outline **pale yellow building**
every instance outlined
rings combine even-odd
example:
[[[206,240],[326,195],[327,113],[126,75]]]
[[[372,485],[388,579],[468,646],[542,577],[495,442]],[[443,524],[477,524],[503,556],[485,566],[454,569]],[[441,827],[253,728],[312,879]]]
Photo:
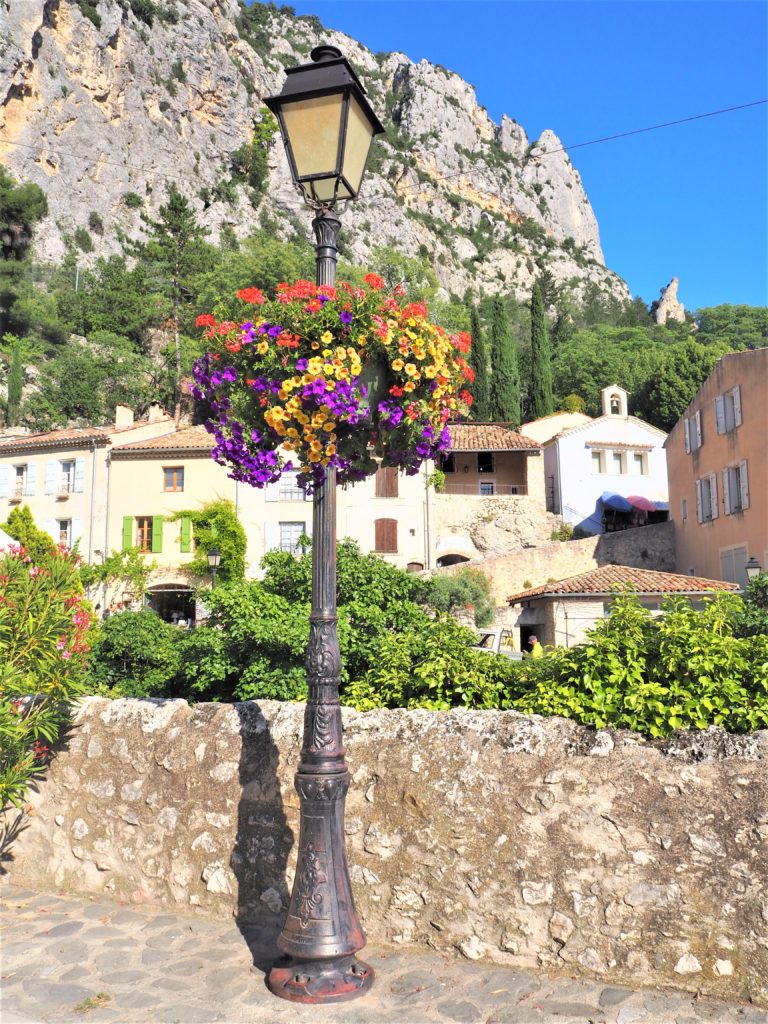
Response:
[[[730,353],[721,358],[667,438],[666,447],[669,483],[670,517],[675,523],[676,558],[678,571],[746,584],[745,565],[754,556],[765,570],[768,565],[768,348],[754,350]]]
[[[106,543],[107,508],[109,497],[109,453],[115,441],[140,440],[173,430],[172,420],[157,406],[152,407],[148,420],[134,422],[132,410],[118,405],[115,424],[107,427],[74,428],[0,439],[0,522],[4,522],[14,508],[27,504],[37,526],[49,533],[56,542],[72,548],[77,544],[82,556],[89,562],[98,561]]]

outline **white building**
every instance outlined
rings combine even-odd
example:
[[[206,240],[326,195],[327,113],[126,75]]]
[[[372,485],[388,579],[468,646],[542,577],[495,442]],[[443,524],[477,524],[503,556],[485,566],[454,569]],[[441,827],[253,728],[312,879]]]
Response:
[[[562,431],[544,445],[544,469],[548,510],[561,515],[566,522],[590,535],[625,526],[638,525],[666,518],[668,503],[665,432],[628,413],[627,393],[615,384],[601,390],[603,415]]]

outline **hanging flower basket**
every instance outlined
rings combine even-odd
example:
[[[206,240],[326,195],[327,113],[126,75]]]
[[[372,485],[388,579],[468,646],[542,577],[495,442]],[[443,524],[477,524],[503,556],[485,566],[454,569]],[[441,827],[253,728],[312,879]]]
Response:
[[[429,320],[424,303],[400,304],[400,296],[384,294],[382,279],[369,273],[364,288],[319,286],[307,281],[278,285],[273,300],[254,287],[237,292],[237,308],[199,316],[196,324],[204,329],[209,351],[195,363],[193,396],[212,410],[206,427],[214,438],[213,459],[231,469],[230,476],[260,488],[279,479],[283,470],[298,469],[300,485],[309,491],[324,480],[327,466],[336,467],[339,482],[361,480],[375,471],[380,463],[416,474],[422,462],[448,450],[448,420],[466,416],[473,398],[466,388],[474,376],[464,357],[471,344],[466,332],[452,336]]]

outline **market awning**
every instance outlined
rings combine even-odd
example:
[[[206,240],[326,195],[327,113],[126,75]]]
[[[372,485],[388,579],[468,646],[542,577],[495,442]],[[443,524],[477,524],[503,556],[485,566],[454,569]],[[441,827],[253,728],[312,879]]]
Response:
[[[655,512],[657,509],[657,504],[646,497],[635,495],[629,495],[626,500],[628,501],[633,508],[649,512]]]
[[[632,506],[628,500],[622,496],[614,492],[603,492],[600,499],[605,507],[614,511],[625,512],[631,512]]]

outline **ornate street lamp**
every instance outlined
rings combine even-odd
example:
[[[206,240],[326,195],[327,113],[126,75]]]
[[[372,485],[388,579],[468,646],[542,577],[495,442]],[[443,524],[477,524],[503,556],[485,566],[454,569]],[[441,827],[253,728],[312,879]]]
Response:
[[[760,564],[754,556],[751,556],[745,566],[745,570],[748,581],[750,582],[756,579],[762,573],[762,568]]]
[[[300,800],[300,831],[295,879],[288,913],[277,944],[286,956],[271,969],[269,987],[279,997],[303,1003],[335,1003],[363,995],[372,985],[374,971],[354,955],[366,944],[355,910],[345,852],[344,805],[350,779],[344,757],[338,688],[341,668],[337,631],[336,590],[336,468],[328,466],[324,482],[315,489],[313,497],[312,596],[309,642],[306,659],[309,693],[305,714],[303,742],[295,783]],[[329,209],[338,201],[357,198],[373,136],[385,131],[370,106],[357,75],[336,47],[319,45],[310,54],[313,63],[287,69],[282,94],[264,100],[278,119],[294,183],[302,192],[307,203],[317,211],[312,223],[316,239],[316,284],[335,285],[339,220]]]
[[[215,589],[216,585],[216,573],[221,561],[221,554],[218,548],[214,547],[209,550],[207,554],[207,559],[209,567],[211,571],[212,579],[212,589]]]

